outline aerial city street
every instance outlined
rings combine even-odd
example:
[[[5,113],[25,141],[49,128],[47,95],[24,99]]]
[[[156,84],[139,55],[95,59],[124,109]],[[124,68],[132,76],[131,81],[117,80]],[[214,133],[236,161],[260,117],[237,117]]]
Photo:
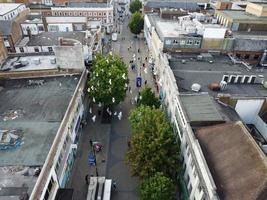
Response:
[[[61,0],[0,0],[0,200],[187,200],[267,200],[267,79],[267,0]]]

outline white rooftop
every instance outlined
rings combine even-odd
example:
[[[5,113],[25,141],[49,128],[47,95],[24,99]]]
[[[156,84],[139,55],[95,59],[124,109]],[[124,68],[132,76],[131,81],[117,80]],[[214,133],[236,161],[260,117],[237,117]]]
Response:
[[[69,17],[63,16],[65,17],[60,17],[54,16],[56,17],[46,17],[46,20],[48,24],[51,23],[85,23],[87,22],[87,18],[85,17]]]
[[[51,60],[55,59],[55,56],[54,56],[48,55],[50,56],[34,56],[16,57],[12,58],[6,61],[6,63],[2,66],[1,70],[10,69],[13,71],[19,71],[34,70],[53,69],[57,68],[57,64],[56,63],[52,64],[51,61]],[[13,68],[14,63],[20,62],[21,61],[28,61],[28,64],[25,66],[17,69]],[[40,59],[40,63],[36,64],[36,63],[38,59]]]
[[[158,31],[160,31],[163,37],[177,37],[181,34],[187,34],[187,32],[186,31],[182,29],[181,25],[177,22],[173,21],[157,21],[156,23]]]
[[[14,3],[0,3],[0,15],[3,15],[17,8],[22,5],[24,4]]]

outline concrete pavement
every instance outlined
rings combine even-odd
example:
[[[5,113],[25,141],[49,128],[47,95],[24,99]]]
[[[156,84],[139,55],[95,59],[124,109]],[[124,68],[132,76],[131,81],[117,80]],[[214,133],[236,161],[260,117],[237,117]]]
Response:
[[[130,123],[129,125],[128,117],[130,110],[136,106],[132,104],[134,97],[138,95],[138,88],[136,88],[135,83],[136,76],[140,74],[140,69],[143,80],[147,80],[147,86],[153,87],[153,82],[151,73],[147,66],[146,74],[143,67],[140,68],[146,57],[148,57],[148,52],[143,40],[134,37],[127,28],[128,21],[127,18],[121,28],[121,34],[119,34],[117,42],[113,42],[113,50],[123,57],[127,65],[129,65],[129,61],[133,59],[133,54],[135,54],[136,58],[141,57],[141,61],[136,60],[137,69],[132,71],[129,66],[129,85],[132,91],[131,93],[128,91],[124,102],[120,103],[114,110],[118,112],[122,111],[122,118],[120,121],[117,116],[113,116],[111,124],[105,124],[101,123],[101,119],[98,115],[98,107],[95,105],[92,109],[92,114],[89,113],[87,125],[83,128],[83,132],[80,138],[75,162],[73,172],[68,185],[69,187],[74,189],[74,200],[82,200],[86,198],[87,190],[87,186],[85,180],[85,175],[96,175],[96,168],[88,166],[88,156],[91,149],[89,141],[90,139],[101,142],[104,146],[103,151],[97,154],[97,167],[99,175],[114,179],[117,183],[117,191],[113,192],[112,196],[112,200],[138,200],[138,193],[137,189],[139,182],[138,178],[131,176],[129,169],[125,162],[125,155],[128,149],[127,142],[131,136]],[[91,119],[93,115],[97,115],[95,123]],[[130,45],[133,47],[128,51]],[[141,49],[140,53],[138,53],[138,49]],[[121,39],[125,37],[125,41]]]

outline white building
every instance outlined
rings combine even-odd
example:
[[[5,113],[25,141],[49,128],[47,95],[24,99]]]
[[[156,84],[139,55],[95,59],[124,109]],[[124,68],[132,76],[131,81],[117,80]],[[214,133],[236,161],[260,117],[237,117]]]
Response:
[[[25,5],[26,4],[9,3],[0,3],[0,20],[11,20],[16,18],[19,14],[20,13],[25,10],[27,9]]]
[[[87,18],[85,17],[62,17],[56,16],[54,17],[46,17],[47,28],[49,32],[66,32],[79,31],[83,31],[87,30]]]
[[[41,15],[37,13],[30,13],[32,14],[28,15],[26,20],[20,24],[22,31],[22,32],[24,36],[28,36],[29,34],[33,35],[37,35],[45,31],[45,29]]]
[[[110,28],[113,26],[113,6],[109,4],[101,3],[70,3],[68,7],[53,7],[51,8],[52,14],[52,16],[58,16],[79,17],[87,17],[88,22],[93,21],[100,21],[103,27],[104,26]]]

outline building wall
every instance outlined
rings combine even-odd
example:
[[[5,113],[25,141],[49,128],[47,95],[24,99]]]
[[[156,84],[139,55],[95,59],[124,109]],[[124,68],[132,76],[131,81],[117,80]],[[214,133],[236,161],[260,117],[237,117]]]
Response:
[[[65,114],[58,131],[41,172],[36,183],[32,193],[30,197],[30,200],[42,199],[46,196],[49,200],[55,199],[57,189],[61,187],[60,185],[64,179],[63,177],[67,177],[72,168],[69,164],[74,163],[75,156],[72,156],[73,150],[77,149],[77,142],[75,143],[71,138],[71,136],[75,127],[74,124],[76,121],[77,117],[81,116],[81,111],[86,103],[84,90],[86,85],[87,76],[88,72],[84,70],[78,84],[76,89]],[[49,189],[49,184],[53,179],[53,190]],[[62,173],[58,173],[60,168],[63,168]],[[66,149],[67,145],[69,147],[67,151]],[[82,113],[83,117],[86,113]],[[65,160],[62,158],[67,158]]]
[[[105,26],[111,26],[113,23],[113,7],[107,8],[69,8],[65,7],[67,8],[52,8],[52,16],[82,16],[87,17],[88,21],[101,21],[101,23]]]
[[[72,32],[73,30],[73,25],[71,23],[67,23],[65,24],[48,24],[48,26],[47,27],[49,32]]]
[[[232,38],[215,39],[207,38],[203,38],[201,46],[202,49],[213,50],[228,51],[232,51],[234,39]]]
[[[230,10],[232,6],[232,2],[225,2],[217,1],[215,5],[216,9],[221,10],[219,9],[224,10]]]
[[[267,7],[266,5],[262,5],[253,3],[248,3],[246,7],[246,12],[259,17],[267,17]]]
[[[28,36],[28,33],[27,28],[29,27],[31,35],[36,35],[42,32],[44,32],[44,25],[42,24],[37,24],[31,23],[33,24],[27,23],[23,24],[21,24],[22,33],[24,36]]]
[[[3,40],[0,36],[0,65],[4,62],[7,57],[7,51],[4,44]]]
[[[164,38],[164,48],[194,48],[199,48],[201,47],[201,43],[202,39],[201,37],[188,37],[184,36],[186,37],[169,38]]]

